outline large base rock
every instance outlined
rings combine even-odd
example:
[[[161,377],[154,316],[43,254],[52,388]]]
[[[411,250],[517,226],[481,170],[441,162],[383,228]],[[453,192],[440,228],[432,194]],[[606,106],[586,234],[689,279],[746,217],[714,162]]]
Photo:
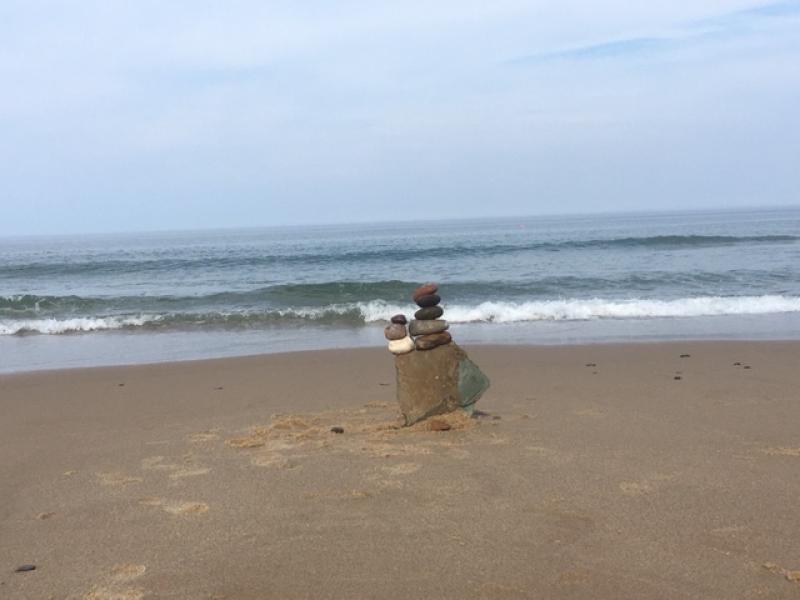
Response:
[[[407,426],[430,416],[445,413],[460,409],[472,412],[474,405],[489,386],[489,380],[468,357],[465,351],[454,343],[452,343],[424,351],[416,351],[396,357],[397,387],[397,400]]]

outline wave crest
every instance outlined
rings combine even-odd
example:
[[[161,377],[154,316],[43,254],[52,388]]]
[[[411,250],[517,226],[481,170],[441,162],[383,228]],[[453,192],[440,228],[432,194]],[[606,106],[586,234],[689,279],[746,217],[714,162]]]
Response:
[[[752,315],[800,312],[800,297],[776,295],[733,297],[709,296],[669,300],[647,299],[614,300],[597,298],[515,302],[485,302],[473,305],[463,304],[444,305],[446,319],[452,323],[503,323],[549,321],[575,321],[597,319],[627,319],[668,318],[734,315]],[[372,323],[383,323],[396,313],[412,314],[416,307],[376,300],[368,302],[343,303],[319,307],[300,307],[280,309],[193,313],[168,313],[68,318],[14,319],[0,320],[0,335],[31,334],[58,334],[126,329],[239,328],[248,328],[278,325],[332,325],[356,327]]]

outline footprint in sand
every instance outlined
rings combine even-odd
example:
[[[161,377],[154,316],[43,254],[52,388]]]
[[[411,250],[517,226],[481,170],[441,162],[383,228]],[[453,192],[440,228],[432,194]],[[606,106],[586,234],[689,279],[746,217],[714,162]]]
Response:
[[[164,463],[164,456],[152,456],[142,460],[141,465],[143,470],[147,470],[167,472],[170,479],[174,480],[205,475],[210,472],[210,468],[200,467],[193,467],[170,463]],[[190,463],[192,459],[192,455],[187,455],[184,459]]]
[[[619,488],[624,495],[633,497],[645,495],[657,490],[663,483],[673,480],[675,475],[656,474],[638,481],[627,481],[619,483]]]
[[[199,468],[191,469],[185,468],[181,468],[169,474],[169,478],[172,480],[176,480],[185,478],[194,477],[205,475],[210,472],[210,468]]]
[[[266,441],[263,435],[255,433],[250,435],[226,440],[225,444],[232,448],[241,449],[250,449],[262,447],[265,445]]]
[[[108,486],[124,486],[130,484],[139,483],[144,480],[140,477],[129,476],[119,472],[108,472],[104,473],[96,473],[96,475],[102,484]]]
[[[177,501],[160,498],[144,498],[139,501],[140,505],[160,508],[166,512],[177,516],[202,514],[208,512],[209,508],[208,504],[203,502],[183,501]]]
[[[559,455],[559,451],[554,449],[542,446],[526,446],[525,449],[534,455],[544,458],[555,458]]]
[[[459,448],[450,448],[447,452],[447,456],[454,459],[460,460],[464,460],[470,457],[471,453],[467,450],[463,448]]]
[[[281,469],[294,469],[300,467],[298,463],[279,454],[269,453],[264,453],[262,454],[257,454],[251,457],[251,462],[254,466]]]
[[[591,407],[593,408],[580,409],[573,411],[573,414],[580,417],[591,417],[596,418],[606,416],[601,410]]]
[[[780,567],[778,564],[772,562],[768,562],[761,565],[766,569],[772,573],[784,576],[789,581],[796,583],[800,583],[800,570],[791,570]]]
[[[145,597],[145,591],[140,588],[121,588],[117,586],[98,585],[93,587],[91,591],[84,596],[84,600],[143,600]]]
[[[206,430],[208,431],[198,432],[187,436],[187,441],[191,443],[205,443],[217,440],[219,439],[219,435],[215,432],[218,430]]]
[[[127,586],[132,582],[143,575],[146,571],[146,565],[128,563],[115,565],[112,569],[106,581],[99,584],[94,585],[90,591],[84,596],[84,600],[141,600],[145,597],[146,591],[140,588]]]
[[[773,447],[762,450],[763,453],[772,456],[779,456],[800,457],[800,447]]]
[[[111,572],[111,576],[114,581],[121,582],[126,582],[131,581],[143,575],[146,570],[146,566],[138,564],[126,563],[124,564],[119,564],[114,566]]]
[[[421,468],[420,464],[408,462],[410,463],[402,463],[395,465],[382,467],[383,471],[391,475],[398,476],[410,475],[416,472]]]

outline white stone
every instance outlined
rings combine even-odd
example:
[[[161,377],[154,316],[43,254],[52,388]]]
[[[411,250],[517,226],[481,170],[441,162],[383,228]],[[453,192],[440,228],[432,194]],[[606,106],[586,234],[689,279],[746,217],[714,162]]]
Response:
[[[408,336],[399,340],[389,341],[388,346],[389,351],[396,355],[406,354],[414,350],[415,346],[413,339]]]

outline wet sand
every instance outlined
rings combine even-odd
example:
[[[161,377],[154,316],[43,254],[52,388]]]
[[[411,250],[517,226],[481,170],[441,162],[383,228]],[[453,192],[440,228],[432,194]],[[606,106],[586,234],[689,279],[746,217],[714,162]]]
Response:
[[[0,375],[0,598],[126,600],[156,598],[206,599],[327,598],[535,598],[672,599],[797,598],[800,594],[800,342],[688,342],[633,345],[466,348],[493,381],[477,419],[452,418],[450,431],[397,427],[393,361],[383,349],[324,351],[181,363]],[[35,563],[36,571],[14,573],[16,566]]]

